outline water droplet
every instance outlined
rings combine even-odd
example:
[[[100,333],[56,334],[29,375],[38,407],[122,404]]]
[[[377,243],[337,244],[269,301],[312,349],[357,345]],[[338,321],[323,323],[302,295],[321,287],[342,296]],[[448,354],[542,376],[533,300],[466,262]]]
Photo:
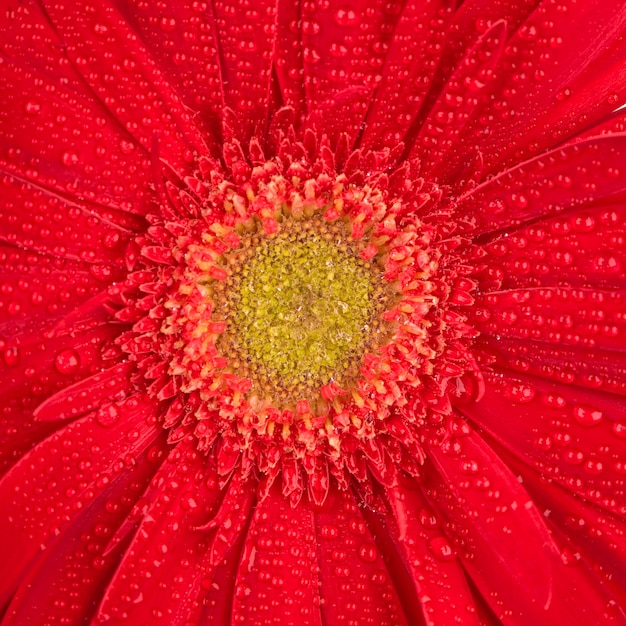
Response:
[[[585,459],[583,452],[579,450],[574,449],[570,449],[565,453],[564,457],[567,462],[572,465],[580,465]]]
[[[565,101],[566,100],[571,96],[571,91],[569,88],[565,88],[558,92],[556,95],[557,100],[561,101]]]
[[[96,279],[100,281],[106,282],[110,280],[113,274],[113,270],[110,265],[98,264],[94,264],[89,267],[90,274]]]
[[[40,112],[41,108],[41,106],[39,102],[33,100],[29,100],[25,105],[25,110],[27,114],[32,115],[36,115]]]
[[[161,17],[159,24],[161,29],[165,32],[171,32],[175,30],[177,25],[175,18],[171,17]]]
[[[67,151],[62,154],[61,159],[63,165],[69,167],[76,166],[79,161],[79,157],[75,152]]]
[[[370,542],[366,542],[360,546],[358,551],[359,557],[363,560],[367,562],[375,562],[378,556],[376,546]]]
[[[328,524],[322,525],[319,530],[320,536],[326,539],[330,539],[335,538],[339,535],[339,530],[336,526]]]
[[[349,8],[341,8],[337,10],[335,15],[335,19],[338,24],[343,27],[352,26],[358,23],[359,20],[355,11]]]
[[[54,365],[59,373],[65,375],[70,375],[76,372],[80,366],[79,354],[73,349],[67,349],[60,352],[56,355]]]
[[[603,420],[603,412],[586,405],[579,405],[574,407],[573,414],[577,422],[583,426],[590,427],[597,425]]]
[[[118,246],[121,239],[121,235],[118,231],[112,230],[105,234],[102,240],[103,246],[108,249],[112,249]]]
[[[617,437],[622,438],[626,438],[626,423],[621,423],[617,422],[615,423],[614,423],[612,428],[613,432]]]
[[[100,36],[103,36],[107,34],[109,29],[106,25],[98,23],[94,24],[93,29],[94,33]]]
[[[4,349],[2,353],[4,363],[9,367],[14,367],[18,365],[20,359],[19,356],[19,351],[16,346],[12,346]]]
[[[367,530],[365,523],[362,519],[356,518],[352,518],[349,523],[349,527],[351,532],[358,536],[362,536],[366,534]]]
[[[348,579],[351,575],[351,571],[350,567],[346,566],[338,566],[334,568],[334,573],[336,577],[344,579]]]
[[[603,473],[604,467],[603,463],[597,459],[590,459],[584,463],[584,467],[585,471],[589,474],[594,475],[599,475]]]
[[[528,205],[528,198],[522,194],[516,193],[512,193],[510,197],[510,201],[512,205],[515,209],[525,209]]]
[[[445,561],[449,561],[455,559],[456,555],[449,542],[444,536],[435,536],[428,543],[428,547],[431,552],[438,560]]]
[[[105,427],[109,427],[113,425],[118,421],[120,417],[120,413],[119,408],[115,405],[111,404],[100,407],[96,413],[96,419],[101,425]]]
[[[120,141],[120,149],[123,154],[128,154],[132,153],[135,149],[135,144],[131,141],[129,141],[124,139]]]

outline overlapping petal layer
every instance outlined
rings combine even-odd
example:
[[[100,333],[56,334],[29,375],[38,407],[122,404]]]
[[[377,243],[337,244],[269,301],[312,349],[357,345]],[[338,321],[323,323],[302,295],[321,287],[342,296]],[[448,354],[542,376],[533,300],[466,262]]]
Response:
[[[252,2],[46,2],[2,0],[0,10],[0,548],[0,611],[3,626],[35,623],[427,625],[624,624],[626,416],[624,191],[626,187],[624,115],[613,111],[626,100],[626,10],[618,0],[588,2],[440,0],[371,3],[272,1]],[[225,217],[205,199],[228,176],[240,186],[274,158],[295,179],[309,168],[318,176],[344,175],[355,185],[375,184],[403,202],[397,222],[419,221],[434,230],[441,255],[456,253],[454,281],[438,292],[447,363],[404,404],[389,379],[381,379],[390,417],[384,436],[345,449],[348,475],[333,475],[323,459],[295,463],[275,446],[254,457],[233,449],[215,433],[204,450],[194,428],[212,414],[189,405],[150,346],[115,341],[141,320],[140,334],[160,328],[159,284],[169,284],[177,223]],[[242,468],[243,458],[263,458],[263,466]]]

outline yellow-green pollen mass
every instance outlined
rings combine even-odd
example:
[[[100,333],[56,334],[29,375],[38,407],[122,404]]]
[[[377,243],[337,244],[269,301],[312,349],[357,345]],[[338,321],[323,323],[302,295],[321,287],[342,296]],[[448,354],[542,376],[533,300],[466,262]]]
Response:
[[[368,262],[361,259],[350,246],[329,233],[308,232],[284,232],[259,243],[250,257],[240,267],[229,290],[229,325],[232,345],[249,364],[263,370],[261,377],[284,389],[323,383],[341,376],[359,357],[370,341],[382,291]]]

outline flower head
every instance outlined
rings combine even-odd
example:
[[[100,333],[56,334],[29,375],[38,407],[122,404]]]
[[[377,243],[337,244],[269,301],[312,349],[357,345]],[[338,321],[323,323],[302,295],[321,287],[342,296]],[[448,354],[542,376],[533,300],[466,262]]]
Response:
[[[623,117],[626,13],[619,2],[503,2],[430,0],[350,5],[331,2],[50,3],[5,1],[0,16],[0,163],[4,198],[0,207],[0,347],[4,364],[0,440],[0,598],[1,624],[241,624],[616,625],[626,623],[624,587],[625,496],[624,231]]]

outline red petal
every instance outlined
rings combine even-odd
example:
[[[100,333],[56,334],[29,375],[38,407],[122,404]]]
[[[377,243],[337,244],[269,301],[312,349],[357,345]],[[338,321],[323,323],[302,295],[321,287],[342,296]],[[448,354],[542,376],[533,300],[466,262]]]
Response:
[[[323,509],[314,511],[315,523],[315,534],[320,572],[323,624],[347,624],[352,620],[384,626],[400,626],[408,623],[392,577],[387,570],[381,554],[353,495],[349,492],[335,490],[330,493]],[[298,506],[310,506],[304,498]]]
[[[519,27],[543,0],[463,0],[455,12],[449,34],[446,40],[446,47],[437,74],[437,86],[440,90],[447,82],[449,77],[470,48],[474,45],[478,34],[483,33],[499,20],[506,20],[509,36],[513,35]]]
[[[543,220],[505,234],[497,234],[484,246],[487,253],[484,261],[502,277],[502,288],[554,286],[567,284],[577,287],[593,286],[625,289],[626,285],[626,247],[623,242],[626,235],[626,208],[622,205],[602,205],[567,212],[554,218]]]
[[[96,276],[107,282],[112,282],[115,270],[123,264],[121,253],[131,234],[128,229],[115,223],[118,217],[117,211],[100,208],[94,210],[84,205],[68,201],[53,193],[9,175],[2,177],[2,193],[4,202],[0,216],[0,239],[16,246],[47,253],[58,257],[79,260],[89,264],[109,265],[108,276],[102,270]]]
[[[106,410],[106,414],[98,419],[110,420],[118,416],[118,408],[112,411],[112,407],[117,407],[115,400],[125,397],[132,385],[130,377],[135,368],[133,363],[125,362],[86,378],[46,398],[35,410],[33,414],[36,419],[42,421],[52,421],[78,417],[95,410]]]
[[[355,88],[364,88],[372,93],[384,67],[387,47],[392,37],[399,15],[397,5],[388,3],[383,0],[373,0],[366,4],[347,4],[339,0],[332,0],[323,4],[302,3],[301,23],[304,61],[304,81],[309,115],[321,104],[331,101],[338,93]]]
[[[486,390],[481,402],[460,407],[464,414],[527,464],[580,497],[626,520],[626,492],[623,487],[624,464],[626,460],[626,400],[613,396],[520,375],[485,373]]]
[[[474,217],[477,221],[477,228],[474,233],[479,234],[505,228],[542,217],[551,217],[567,209],[578,208],[596,203],[626,189],[626,177],[621,176],[615,165],[620,162],[626,147],[626,134],[618,134],[594,138],[547,153],[528,161],[489,180],[462,197],[459,202],[459,214],[465,217]]]
[[[605,586],[607,594],[607,606],[612,605],[612,612],[623,617],[626,604],[626,523],[591,504],[582,502],[536,472],[495,444],[499,453],[509,466],[517,472],[536,502],[544,511],[544,516],[553,534],[563,546],[563,558],[566,565],[582,560],[587,567],[587,573],[584,568],[580,569],[582,575],[600,578]]]
[[[506,337],[535,340],[554,346],[570,346],[621,352],[626,351],[626,321],[623,314],[626,304],[626,292],[585,289],[559,288],[536,288],[494,292],[477,297],[474,323],[479,332]]]
[[[196,451],[194,441],[180,443],[171,453],[154,478],[145,498],[141,522],[106,592],[98,611],[97,619],[101,621],[125,621],[132,624],[184,624],[196,610],[204,585],[210,585],[211,568],[207,562],[211,535],[200,527],[208,517],[214,515],[223,495],[219,487],[215,464]],[[245,519],[250,512],[242,510],[237,513]]]
[[[235,502],[235,508],[230,512],[234,514],[235,527],[236,531],[227,550],[222,553],[217,561],[212,558],[215,554],[212,549],[209,555],[209,562],[207,566],[207,575],[203,583],[204,594],[201,610],[198,619],[198,626],[210,626],[226,624],[230,624],[234,599],[236,592],[235,586],[238,566],[247,536],[244,528],[250,521],[251,511],[249,505],[253,500],[250,496],[256,497],[253,486],[249,484],[245,486],[251,490],[244,499],[239,498],[240,502]],[[244,506],[243,515],[238,514],[242,503]]]
[[[291,0],[278,0],[277,7],[277,31],[274,69],[276,73],[281,94],[284,104],[290,107],[294,110],[296,118],[300,117],[305,106],[305,93],[303,75],[303,49],[301,33],[300,4]]]
[[[587,139],[595,136],[609,134],[618,134],[626,132],[626,109],[620,107],[619,109],[606,116],[598,123],[593,125],[570,141],[573,143]]]
[[[538,504],[545,508],[544,515],[551,523],[578,546],[585,547],[590,558],[590,565],[599,559],[611,574],[626,584],[626,521],[609,513],[592,503],[583,501],[560,486],[555,482],[543,476],[525,463],[521,463],[509,453],[508,460],[523,477],[525,486],[533,495]]]
[[[107,265],[108,270],[103,277],[99,272],[103,266],[87,264],[18,249],[8,245],[0,244],[0,283],[3,299],[0,303],[0,336],[15,338],[19,336],[38,333],[47,326],[51,326],[63,315],[100,292],[109,281],[122,276],[117,270]]]
[[[100,100],[105,103],[112,116],[147,150],[151,150],[157,138],[159,155],[171,165],[184,172],[189,168],[190,151],[207,152],[206,145],[193,118],[170,85],[165,81],[149,52],[112,3],[104,0],[96,6],[79,1],[62,6],[52,2],[45,2],[46,13],[63,43],[68,58]],[[128,181],[128,172],[123,175]]]
[[[476,147],[484,157],[486,169],[493,171],[532,155],[584,129],[591,123],[601,119],[623,103],[626,97],[626,86],[622,79],[626,65],[624,30],[626,26],[626,10],[622,3],[593,0],[567,5],[567,10],[561,10],[562,5],[543,0],[511,39],[496,71],[498,78],[492,96],[477,113],[455,148],[456,158],[449,171],[461,168],[466,154]],[[525,3],[521,12],[527,11]]]
[[[38,441],[58,427],[39,423],[33,419],[33,410],[45,399],[56,392],[89,375],[101,365],[102,345],[117,334],[117,329],[108,324],[94,329],[73,328],[71,334],[50,337],[36,336],[23,338],[9,342],[0,340],[0,376],[3,382],[0,392],[0,404],[3,412],[0,433],[0,474],[14,463]]]
[[[2,408],[2,422],[0,426],[0,477],[38,442],[45,438],[57,429],[58,425],[47,423],[40,423],[33,419],[32,411],[37,402],[24,396],[0,393],[0,401]]]
[[[116,337],[119,333],[119,325],[109,323],[101,318],[105,313],[92,307],[93,320],[76,320],[77,323],[61,326],[70,316],[63,317],[57,326],[42,333],[15,335],[7,340],[0,340],[7,374],[4,382],[6,387],[30,381],[32,388],[28,395],[43,398],[50,392],[65,386],[88,375],[101,364],[100,359],[103,345]],[[53,385],[46,385],[46,391],[35,387],[35,383],[50,382],[50,372],[54,372]]]
[[[124,471],[127,463],[133,463],[135,457],[153,442],[159,431],[153,426],[148,425],[147,418],[152,416],[152,407],[132,398],[126,404],[118,422],[104,427],[91,415],[65,426],[32,450],[0,480],[0,538],[4,558],[0,564],[0,605],[4,603],[18,584],[25,568],[45,545],[53,541],[55,535],[75,519],[81,510],[90,504],[107,485]]]
[[[131,465],[100,493],[97,499],[82,511],[78,516],[41,555],[37,563],[23,579],[12,601],[2,622],[3,626],[17,626],[28,623],[71,624],[84,624],[92,614],[110,577],[113,573],[120,557],[120,553],[104,554],[108,538],[114,530],[126,517],[157,468],[157,460],[163,451],[156,446],[138,456],[135,464]]]
[[[253,3],[248,4],[233,0],[213,0],[213,7],[222,65],[222,77],[226,103],[238,116],[239,127],[235,129],[237,138],[246,145],[253,134],[265,135],[269,118],[270,92],[270,83],[276,35],[276,0],[257,0]]]
[[[130,2],[114,3],[154,59],[165,80],[176,92],[186,107],[197,113],[196,122],[201,121],[203,134],[213,153],[217,154],[220,128],[219,122],[224,104],[224,98],[219,53],[220,48],[212,15],[212,9],[201,3],[189,0],[175,2],[143,3]]]
[[[428,174],[434,178],[440,178],[450,160],[449,153],[451,148],[463,133],[468,121],[478,106],[488,85],[493,77],[493,69],[501,57],[507,33],[506,22],[498,21],[482,35],[459,63],[455,71],[450,77],[436,102],[434,103],[422,125],[418,136],[409,154],[409,158],[422,157],[424,177]]]
[[[494,365],[501,369],[514,370],[549,380],[564,382],[578,386],[622,395],[626,395],[626,354],[604,350],[546,344],[526,339],[515,339],[493,336],[482,336],[479,341],[479,345],[489,356],[489,360],[494,359]]]
[[[386,489],[385,497],[389,508],[388,516],[393,519],[394,524],[387,523],[397,550],[402,554],[402,559],[410,571],[427,624],[435,624],[441,626],[454,626],[460,624],[467,626],[477,625],[481,623],[476,613],[475,600],[468,586],[465,572],[441,527],[441,521],[426,501],[417,484],[401,479],[393,488]]]
[[[418,0],[408,0],[404,5],[390,41],[380,81],[368,112],[362,143],[365,148],[379,149],[383,146],[392,147],[401,142],[421,108],[434,76],[449,30],[449,24],[453,16],[454,0],[437,0],[433,2],[422,2]]]
[[[356,87],[341,92],[327,101],[318,104],[310,112],[304,123],[304,127],[314,129],[320,134],[326,134],[329,138],[333,147],[336,145],[342,135],[347,136],[349,146],[352,147],[362,126],[363,120],[367,111],[367,106],[369,98],[369,91],[363,87]]]
[[[43,11],[33,2],[4,8],[0,23],[0,39],[3,43],[3,69],[0,75],[0,134],[3,138],[3,147],[0,151],[0,169],[6,170],[60,194],[130,211],[145,212],[149,161],[132,138],[111,118],[111,114],[94,96],[65,55],[63,42],[51,26]]]
[[[447,452],[438,444],[429,443],[427,454],[440,474],[433,473],[426,492],[436,509],[441,510],[447,520],[445,532],[454,538],[464,565],[472,580],[492,609],[504,623],[510,624],[546,626],[562,623],[577,625],[623,623],[620,619],[612,620],[607,611],[606,599],[599,586],[586,578],[576,566],[565,566],[542,518],[518,480],[496,455],[472,430],[457,442],[446,447]]]
[[[77,260],[100,267],[89,268],[99,280],[105,283],[112,282],[115,276],[114,272],[122,265],[121,253],[131,234],[124,225],[120,226],[115,222],[123,219],[117,211],[100,207],[94,209],[84,204],[77,204],[41,187],[25,182],[19,178],[6,174],[0,178],[3,205],[0,211],[0,240],[18,247],[49,254],[56,257]]]
[[[320,589],[314,515],[308,503],[302,503],[293,509],[276,484],[264,500],[257,505],[247,536],[236,577],[236,589],[231,620],[234,623],[263,626],[293,624],[304,626],[322,626],[325,622],[322,617],[320,594],[324,594],[324,589]]]

